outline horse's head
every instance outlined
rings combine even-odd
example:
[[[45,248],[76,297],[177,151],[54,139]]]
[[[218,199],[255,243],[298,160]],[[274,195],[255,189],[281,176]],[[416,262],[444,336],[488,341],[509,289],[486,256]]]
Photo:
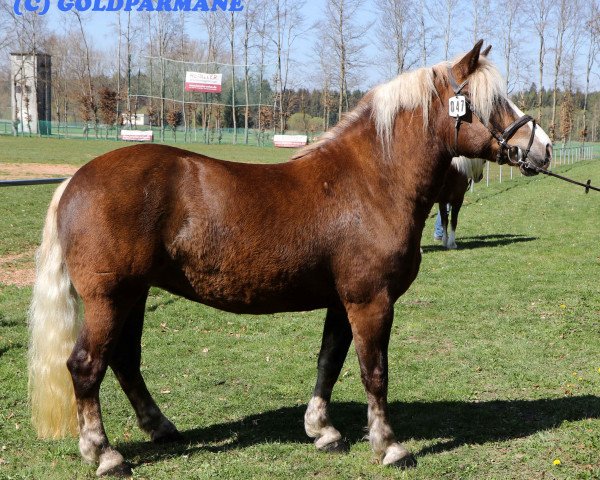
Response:
[[[536,169],[547,169],[552,155],[552,144],[547,134],[537,125],[532,117],[523,114],[506,95],[503,80],[498,71],[486,57],[489,49],[481,53],[482,39],[470,51],[458,60],[448,65],[445,70],[439,72],[444,81],[440,98],[444,103],[442,113],[449,123],[452,132],[449,148],[456,153],[471,157],[478,157],[519,167],[523,174],[532,175],[537,173]]]

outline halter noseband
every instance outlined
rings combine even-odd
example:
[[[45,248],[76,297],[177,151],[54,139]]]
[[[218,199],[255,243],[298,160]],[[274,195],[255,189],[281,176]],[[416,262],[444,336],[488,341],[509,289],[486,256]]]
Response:
[[[474,108],[468,96],[462,94],[468,107],[486,128],[497,142],[500,148],[496,160],[499,165],[506,163],[505,158],[514,163],[519,164],[525,164],[535,136],[536,123],[534,118],[529,115],[524,115],[518,118],[502,131],[498,128],[490,121],[491,126],[484,122],[479,114]],[[511,145],[508,142],[520,128],[531,121],[533,126],[527,147],[524,152],[520,147]],[[456,95],[460,95],[462,90],[468,82],[468,78],[459,85],[455,79],[452,72],[451,67],[448,67],[448,77],[450,85]],[[455,152],[458,148],[458,135],[462,119],[457,115],[455,127]],[[510,153],[514,148],[518,154],[516,159],[511,158]]]

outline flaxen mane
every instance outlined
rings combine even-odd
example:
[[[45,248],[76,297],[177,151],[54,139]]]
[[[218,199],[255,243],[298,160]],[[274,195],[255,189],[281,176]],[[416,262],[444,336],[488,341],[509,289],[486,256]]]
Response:
[[[404,73],[390,81],[374,88],[364,97],[355,109],[345,115],[339,123],[322,135],[318,141],[299,150],[292,158],[300,158],[315,150],[335,138],[369,111],[376,127],[377,134],[381,142],[384,152],[389,152],[392,144],[394,122],[400,111],[411,111],[420,108],[423,113],[423,128],[428,127],[430,105],[433,97],[438,95],[435,84],[437,77],[447,86],[448,80],[448,67],[455,64],[455,62],[442,62],[433,66]],[[480,57],[477,70],[470,76],[467,87],[472,105],[478,113],[483,122],[487,122],[498,100],[506,97],[505,87],[500,73],[494,65],[484,57]]]

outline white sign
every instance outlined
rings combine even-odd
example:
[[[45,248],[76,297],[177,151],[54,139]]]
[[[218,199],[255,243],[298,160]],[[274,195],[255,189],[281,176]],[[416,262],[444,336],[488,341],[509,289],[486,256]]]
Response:
[[[121,130],[121,134],[120,136],[121,140],[128,141],[153,141],[153,130],[142,131],[144,130]]]
[[[290,148],[296,148],[304,146],[307,144],[308,139],[306,135],[274,135],[273,140],[275,147]]]
[[[188,71],[186,72],[185,85],[185,91],[191,92],[220,93],[222,90],[221,83],[222,85],[222,74],[215,74],[195,72]]]
[[[460,95],[449,98],[449,115],[453,117],[460,117],[466,115],[466,100],[464,96]]]

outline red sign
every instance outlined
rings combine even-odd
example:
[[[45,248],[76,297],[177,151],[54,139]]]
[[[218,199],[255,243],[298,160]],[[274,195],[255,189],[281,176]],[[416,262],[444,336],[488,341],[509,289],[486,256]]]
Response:
[[[191,92],[214,93],[221,93],[222,89],[222,74],[214,74],[195,72],[190,72],[186,72],[185,85],[185,91]]]

